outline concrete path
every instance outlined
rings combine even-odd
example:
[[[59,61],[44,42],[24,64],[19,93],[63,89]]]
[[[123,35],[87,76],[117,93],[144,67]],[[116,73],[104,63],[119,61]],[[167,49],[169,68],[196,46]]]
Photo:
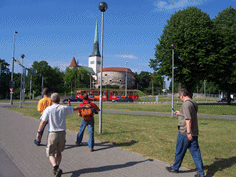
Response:
[[[180,174],[172,174],[167,172],[165,168],[168,164],[156,160],[152,160],[145,158],[140,155],[129,152],[120,148],[105,144],[95,140],[95,151],[90,153],[87,143],[88,138],[84,137],[84,146],[78,147],[75,145],[76,133],[67,130],[66,141],[66,148],[62,155],[62,162],[60,168],[64,171],[62,176],[73,177],[81,176],[98,177],[141,177],[145,176],[152,177],[190,177],[196,174],[193,170],[181,169]],[[39,123],[39,121],[12,111],[5,109],[7,108],[0,107],[0,156],[1,160],[0,167],[0,177],[8,176],[15,177],[39,177],[46,176],[48,177],[53,176],[52,167],[45,153],[46,137],[46,131],[42,140],[42,146],[37,146],[33,143]]]

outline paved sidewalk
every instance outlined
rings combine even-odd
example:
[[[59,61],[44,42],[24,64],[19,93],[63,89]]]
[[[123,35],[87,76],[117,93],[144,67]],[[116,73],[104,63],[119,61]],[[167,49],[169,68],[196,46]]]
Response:
[[[196,174],[193,170],[181,169],[180,174],[171,174],[166,171],[165,167],[170,165],[156,160],[152,160],[145,158],[140,155],[109,145],[96,141],[95,142],[95,151],[90,153],[87,143],[88,138],[84,137],[84,146],[78,147],[74,144],[77,134],[67,130],[66,141],[66,148],[62,155],[62,162],[60,167],[64,171],[62,176],[75,177],[79,176],[86,177],[84,176],[94,177],[92,176],[101,177],[141,177],[145,176],[152,177],[190,177]],[[0,163],[0,176],[7,176],[6,172],[11,173],[11,177],[15,176],[19,177],[23,176],[28,177],[39,177],[46,176],[48,177],[53,176],[52,167],[45,153],[46,135],[46,131],[42,140],[42,146],[37,146],[33,143],[39,123],[39,121],[1,107],[0,108],[0,157],[6,159],[7,159],[4,168],[5,173],[2,172],[3,162]]]

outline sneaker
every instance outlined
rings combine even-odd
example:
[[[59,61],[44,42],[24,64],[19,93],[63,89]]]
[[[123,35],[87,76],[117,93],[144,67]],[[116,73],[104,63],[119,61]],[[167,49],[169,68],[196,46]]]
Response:
[[[56,171],[53,170],[54,175],[57,177],[61,177],[62,172],[63,171],[59,168],[58,167]]]
[[[81,145],[77,143],[77,141],[74,143],[78,146],[82,146]]]
[[[166,169],[168,172],[175,173],[179,173],[179,171],[177,170],[175,170],[171,167],[166,167]]]
[[[36,140],[34,140],[34,143],[38,146],[40,146],[40,142]]]
[[[197,174],[198,175],[193,176],[196,177],[206,177],[204,176],[205,175],[201,176]]]
[[[94,150],[95,149],[90,149],[90,152],[93,152]]]

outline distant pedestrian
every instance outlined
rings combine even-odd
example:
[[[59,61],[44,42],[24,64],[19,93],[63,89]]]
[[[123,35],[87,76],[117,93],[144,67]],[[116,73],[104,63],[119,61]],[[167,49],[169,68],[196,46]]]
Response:
[[[91,109],[92,112],[91,115],[83,115],[83,110],[79,110],[78,113],[78,115],[82,117],[81,119],[80,130],[78,134],[77,135],[76,145],[80,146],[83,138],[85,128],[88,126],[88,135],[89,133],[88,145],[90,149],[91,152],[94,151],[94,113],[97,114],[100,110],[96,104],[92,102],[89,101],[88,96],[89,95],[85,94],[83,96],[83,103],[82,103],[78,106],[83,106],[89,104],[87,105],[91,105],[92,108]],[[87,116],[88,118],[85,117]]]
[[[41,138],[41,132],[43,128],[47,121],[48,121],[48,133],[49,131],[46,149],[46,153],[49,158],[49,160],[53,167],[53,172],[55,176],[60,177],[62,173],[62,171],[59,167],[59,166],[61,162],[62,156],[61,152],[63,151],[65,147],[66,125],[66,116],[71,114],[75,111],[81,109],[85,109],[88,107],[75,107],[60,105],[60,97],[58,93],[54,93],[51,95],[52,105],[46,108],[41,117],[41,121],[38,130],[36,138],[39,141]]]
[[[38,106],[37,109],[41,114],[41,116],[46,108],[47,107],[52,105],[51,98],[49,96],[49,90],[48,88],[44,88],[43,91],[43,98],[38,102]],[[39,139],[39,142],[36,138],[34,141],[34,143],[38,146],[39,146],[41,142],[41,139]],[[41,138],[42,138],[44,130],[47,124],[47,121],[43,128],[41,132]]]
[[[166,167],[166,169],[170,172],[174,173],[178,173],[182,162],[186,152],[188,148],[189,149],[197,169],[197,173],[196,177],[204,177],[204,172],[200,149],[198,143],[198,134],[199,136],[198,127],[197,115],[198,107],[197,103],[190,98],[188,92],[185,88],[182,88],[179,92],[179,97],[183,103],[180,111],[175,111],[175,115],[179,116],[178,122],[179,122],[178,128],[179,130],[176,146],[175,159],[174,164],[170,167]]]

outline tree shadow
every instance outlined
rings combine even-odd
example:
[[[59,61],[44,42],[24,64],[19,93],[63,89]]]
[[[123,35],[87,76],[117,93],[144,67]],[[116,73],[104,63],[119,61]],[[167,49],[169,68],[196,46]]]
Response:
[[[142,163],[148,161],[154,161],[151,159],[145,159],[147,160],[139,161],[135,161],[124,163],[125,164],[113,165],[103,166],[95,168],[88,168],[72,171],[66,172],[62,174],[67,174],[72,173],[71,177],[77,177],[81,175],[81,174],[90,173],[94,173],[99,172],[108,171],[121,168],[124,168],[136,165],[137,164]]]
[[[103,150],[116,147],[129,146],[134,145],[132,144],[138,143],[138,141],[132,140],[128,142],[119,143],[113,142],[108,141],[99,143],[95,143],[95,146],[100,147],[102,148],[96,148],[95,151]]]
[[[217,171],[221,171],[234,165],[235,163],[236,165],[236,156],[232,156],[234,157],[226,158],[215,158],[216,160],[215,162],[208,166],[204,166],[204,169],[208,169],[207,170],[206,176],[213,176]]]
[[[119,147],[124,146],[130,146],[136,143],[138,143],[138,141],[132,140],[128,142],[119,143],[113,142],[112,141],[112,145]]]

